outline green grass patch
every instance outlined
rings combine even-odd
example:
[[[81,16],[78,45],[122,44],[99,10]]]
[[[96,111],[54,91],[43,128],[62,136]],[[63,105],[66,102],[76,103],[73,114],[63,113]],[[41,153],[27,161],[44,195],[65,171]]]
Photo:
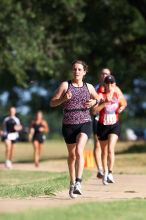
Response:
[[[68,180],[68,174],[64,172],[65,173],[55,173],[45,172],[21,171],[11,170],[7,170],[5,171],[1,171],[0,174],[0,180],[1,178],[0,185],[0,197],[19,198],[30,197],[34,197],[46,195],[53,195],[56,191],[61,190],[67,186]]]
[[[36,220],[54,220],[58,219],[65,220],[83,220],[88,219],[93,220],[97,219],[102,220],[145,220],[146,212],[145,204],[145,200],[127,200],[125,201],[106,202],[86,203],[73,205],[60,208],[54,208],[35,210],[30,210],[26,212],[20,213],[2,214],[0,215],[0,219],[5,220],[19,220],[19,219],[23,220],[27,219],[31,220],[35,219]]]
[[[27,171],[9,170],[5,170],[0,172],[0,197],[4,198],[17,198],[34,197],[50,195],[55,195],[56,192],[68,187],[69,181],[69,177],[67,172],[57,173],[52,172],[32,171]],[[91,171],[85,171],[84,174],[84,179],[86,179],[91,175]]]

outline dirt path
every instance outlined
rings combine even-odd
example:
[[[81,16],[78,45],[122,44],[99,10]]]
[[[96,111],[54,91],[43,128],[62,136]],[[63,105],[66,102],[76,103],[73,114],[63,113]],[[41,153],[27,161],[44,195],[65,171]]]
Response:
[[[115,179],[116,183],[114,184],[109,184],[108,186],[104,186],[101,181],[95,177],[96,174],[93,170],[93,175],[88,181],[84,182],[82,186],[83,195],[78,197],[77,199],[70,199],[68,195],[68,190],[60,192],[55,196],[51,197],[46,196],[46,197],[33,198],[23,199],[0,199],[0,212],[14,212],[23,211],[27,209],[34,209],[48,207],[54,207],[74,204],[79,203],[95,201],[99,202],[100,201],[108,201],[126,199],[139,198],[146,199],[146,189],[145,185],[146,181],[146,175],[115,175]],[[38,170],[61,171],[67,171],[66,161],[55,161],[52,166],[52,161],[51,164],[47,163],[47,170],[44,162]],[[25,170],[36,169],[32,164],[15,164],[15,169],[21,169]],[[49,165],[54,169],[51,169]]]

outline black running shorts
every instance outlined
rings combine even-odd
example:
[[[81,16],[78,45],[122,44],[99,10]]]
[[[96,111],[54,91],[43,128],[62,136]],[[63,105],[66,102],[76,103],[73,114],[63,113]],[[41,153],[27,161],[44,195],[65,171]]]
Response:
[[[83,133],[85,133],[88,137],[88,139],[91,135],[92,131],[92,122],[86,122],[86,123],[70,125],[66,124],[63,124],[62,128],[62,132],[64,139],[67,144],[71,144],[76,143],[76,139],[78,134]]]
[[[112,125],[103,125],[102,123],[98,122],[97,127],[97,135],[99,140],[106,140],[108,139],[108,135],[111,134],[116,134],[119,138],[120,134],[120,126],[119,122],[116,123]]]
[[[43,144],[45,139],[44,137],[45,137],[42,133],[38,133],[34,135],[32,141],[35,142],[33,141],[37,141],[41,144]]]

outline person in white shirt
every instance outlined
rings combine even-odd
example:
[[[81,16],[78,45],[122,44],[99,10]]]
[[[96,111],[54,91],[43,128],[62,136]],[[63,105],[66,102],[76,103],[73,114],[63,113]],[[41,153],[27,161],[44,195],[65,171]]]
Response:
[[[10,107],[9,111],[9,115],[5,118],[4,117],[3,126],[3,130],[1,131],[2,141],[6,142],[5,143],[6,148],[5,155],[6,160],[5,163],[5,167],[11,169],[12,167],[12,160],[14,148],[15,144],[17,141],[19,137],[19,132],[22,128],[22,126],[18,117],[16,117],[16,108],[14,107]]]

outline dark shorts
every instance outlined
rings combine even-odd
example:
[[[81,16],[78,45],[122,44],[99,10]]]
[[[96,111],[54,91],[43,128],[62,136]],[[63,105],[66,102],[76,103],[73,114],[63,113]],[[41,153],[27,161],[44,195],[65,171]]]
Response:
[[[86,123],[71,125],[63,124],[62,128],[62,132],[64,139],[67,144],[71,144],[76,143],[76,139],[78,135],[78,134],[83,133],[85,133],[88,137],[89,138],[91,136],[92,132],[92,122],[88,122]]]
[[[108,135],[111,134],[116,134],[119,138],[120,134],[120,126],[119,122],[116,123],[112,125],[104,125],[99,122],[98,121],[97,128],[97,133],[96,133],[98,137],[99,140],[106,140],[108,139]]]
[[[36,134],[35,136],[34,134],[32,141],[37,141],[41,144],[44,143],[45,137],[45,135],[41,134]]]
[[[92,123],[93,127],[93,133],[94,135],[97,134],[97,130],[98,120],[96,120],[96,116],[93,116],[92,121],[93,125]]]

